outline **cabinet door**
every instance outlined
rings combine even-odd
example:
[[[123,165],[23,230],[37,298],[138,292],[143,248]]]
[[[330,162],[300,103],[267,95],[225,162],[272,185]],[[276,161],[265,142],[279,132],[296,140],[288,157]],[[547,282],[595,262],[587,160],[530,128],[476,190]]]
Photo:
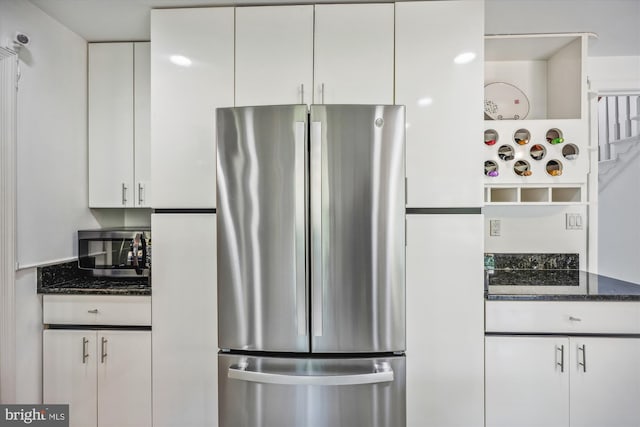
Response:
[[[151,91],[153,102],[151,116],[151,171],[154,190],[152,204],[153,208],[215,208],[216,170],[215,108],[234,106],[234,8],[153,9],[151,13],[151,72],[152,76]]]
[[[97,395],[96,332],[88,330],[62,330],[48,329],[43,331],[43,404],[69,404],[70,416],[69,423],[70,427],[97,427]]]
[[[133,80],[133,60],[134,56],[132,43],[90,43],[88,49],[88,127],[89,149],[89,207],[133,207],[133,144],[134,132],[133,119],[134,103]]]
[[[150,207],[151,191],[150,181],[151,177],[150,166],[151,161],[150,146],[150,43],[146,42],[134,43],[134,161],[134,187],[133,191],[134,197],[134,205],[138,207]]]
[[[406,159],[409,207],[451,207],[482,206],[483,172],[477,161],[482,158],[483,109],[483,2],[469,1],[431,1],[427,2],[402,2],[396,4],[396,46],[395,103],[406,105],[407,112]],[[469,62],[461,61],[460,54],[472,53],[476,56]]]
[[[570,409],[571,427],[634,427],[640,424],[640,338],[625,338],[577,337],[570,339],[572,356],[570,364],[571,370]]]
[[[564,337],[487,336],[485,340],[486,392],[486,427],[569,427],[569,339]]]
[[[111,331],[98,331],[97,338],[98,417],[98,427],[151,427],[151,408],[151,331],[133,331],[113,330]]]
[[[482,275],[483,234],[482,215],[407,215],[406,279],[407,377],[407,427],[442,427],[481,426],[483,422],[483,352],[484,336],[483,323],[484,307]]]
[[[327,103],[334,104],[393,104],[393,96],[394,8],[393,4],[336,4],[332,5],[315,5],[314,87],[314,103],[319,104]]]
[[[152,301],[153,307],[153,395],[154,427],[184,427],[217,426],[218,420],[217,368],[214,357],[218,350],[217,330],[216,241],[216,217],[210,214],[152,214],[154,272]]]
[[[311,103],[313,70],[313,5],[298,6],[243,7],[236,9],[236,51],[235,60],[236,94],[235,105],[240,106]]]

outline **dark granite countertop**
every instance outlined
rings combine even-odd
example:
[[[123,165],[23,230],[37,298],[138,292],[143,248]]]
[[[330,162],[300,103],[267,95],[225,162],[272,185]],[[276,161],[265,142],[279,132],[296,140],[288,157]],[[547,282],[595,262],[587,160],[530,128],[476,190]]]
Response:
[[[84,294],[107,295],[151,295],[151,287],[150,278],[146,277],[119,278],[101,277],[96,277],[92,276],[90,271],[78,269],[76,260],[71,262],[38,268],[38,274],[37,293],[42,294]]]
[[[606,276],[591,273],[583,271],[567,271],[555,272],[531,270],[527,271],[498,271],[485,275],[485,294],[487,300],[532,300],[555,301],[640,301],[640,285]]]

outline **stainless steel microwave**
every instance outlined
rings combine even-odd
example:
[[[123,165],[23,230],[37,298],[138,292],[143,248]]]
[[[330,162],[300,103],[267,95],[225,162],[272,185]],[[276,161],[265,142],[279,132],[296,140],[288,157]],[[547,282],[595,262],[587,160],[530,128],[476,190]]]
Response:
[[[151,234],[149,228],[114,228],[78,231],[78,265],[80,269],[91,270],[94,276],[138,277],[143,276],[149,276],[151,261]]]

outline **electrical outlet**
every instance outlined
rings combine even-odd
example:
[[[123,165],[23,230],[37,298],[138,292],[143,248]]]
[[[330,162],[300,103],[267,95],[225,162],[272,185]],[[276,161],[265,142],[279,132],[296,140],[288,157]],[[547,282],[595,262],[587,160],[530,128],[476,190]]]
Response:
[[[577,213],[567,213],[566,216],[566,229],[569,230],[582,230],[583,228],[583,219],[581,214]]]
[[[499,220],[490,220],[490,236],[500,236],[501,234],[501,221]]]

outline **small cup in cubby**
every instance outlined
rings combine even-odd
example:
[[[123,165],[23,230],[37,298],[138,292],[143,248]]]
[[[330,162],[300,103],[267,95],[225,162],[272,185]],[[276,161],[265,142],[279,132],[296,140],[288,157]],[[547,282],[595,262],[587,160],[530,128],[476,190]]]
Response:
[[[489,129],[484,131],[484,141],[485,145],[490,146],[492,146],[496,144],[499,138],[499,135],[497,131],[493,129]]]
[[[498,155],[501,160],[505,161],[509,161],[514,159],[515,155],[515,151],[513,147],[509,145],[503,145],[498,148]]]
[[[545,157],[546,153],[546,151],[545,147],[539,144],[536,144],[532,146],[530,150],[530,154],[533,159],[537,161],[541,160]]]
[[[532,174],[531,168],[529,163],[524,160],[520,160],[515,162],[513,169],[515,174],[519,175],[520,176],[531,176]]]
[[[552,128],[547,131],[546,136],[546,141],[550,144],[554,145],[559,144],[564,142],[562,131],[556,128]]]
[[[526,129],[518,129],[514,134],[514,142],[518,144],[519,145],[525,145],[529,143],[531,137],[530,132]]]
[[[498,169],[498,165],[496,162],[492,161],[488,160],[490,161],[485,161],[484,166],[484,172],[485,176],[492,177],[497,177],[499,174]]]
[[[558,176],[562,175],[562,171],[563,167],[562,163],[558,160],[551,160],[547,162],[546,167],[546,171],[549,175],[554,176]]]
[[[569,160],[573,160],[577,159],[579,154],[579,150],[577,146],[574,144],[568,144],[562,147],[562,154],[565,159]]]

